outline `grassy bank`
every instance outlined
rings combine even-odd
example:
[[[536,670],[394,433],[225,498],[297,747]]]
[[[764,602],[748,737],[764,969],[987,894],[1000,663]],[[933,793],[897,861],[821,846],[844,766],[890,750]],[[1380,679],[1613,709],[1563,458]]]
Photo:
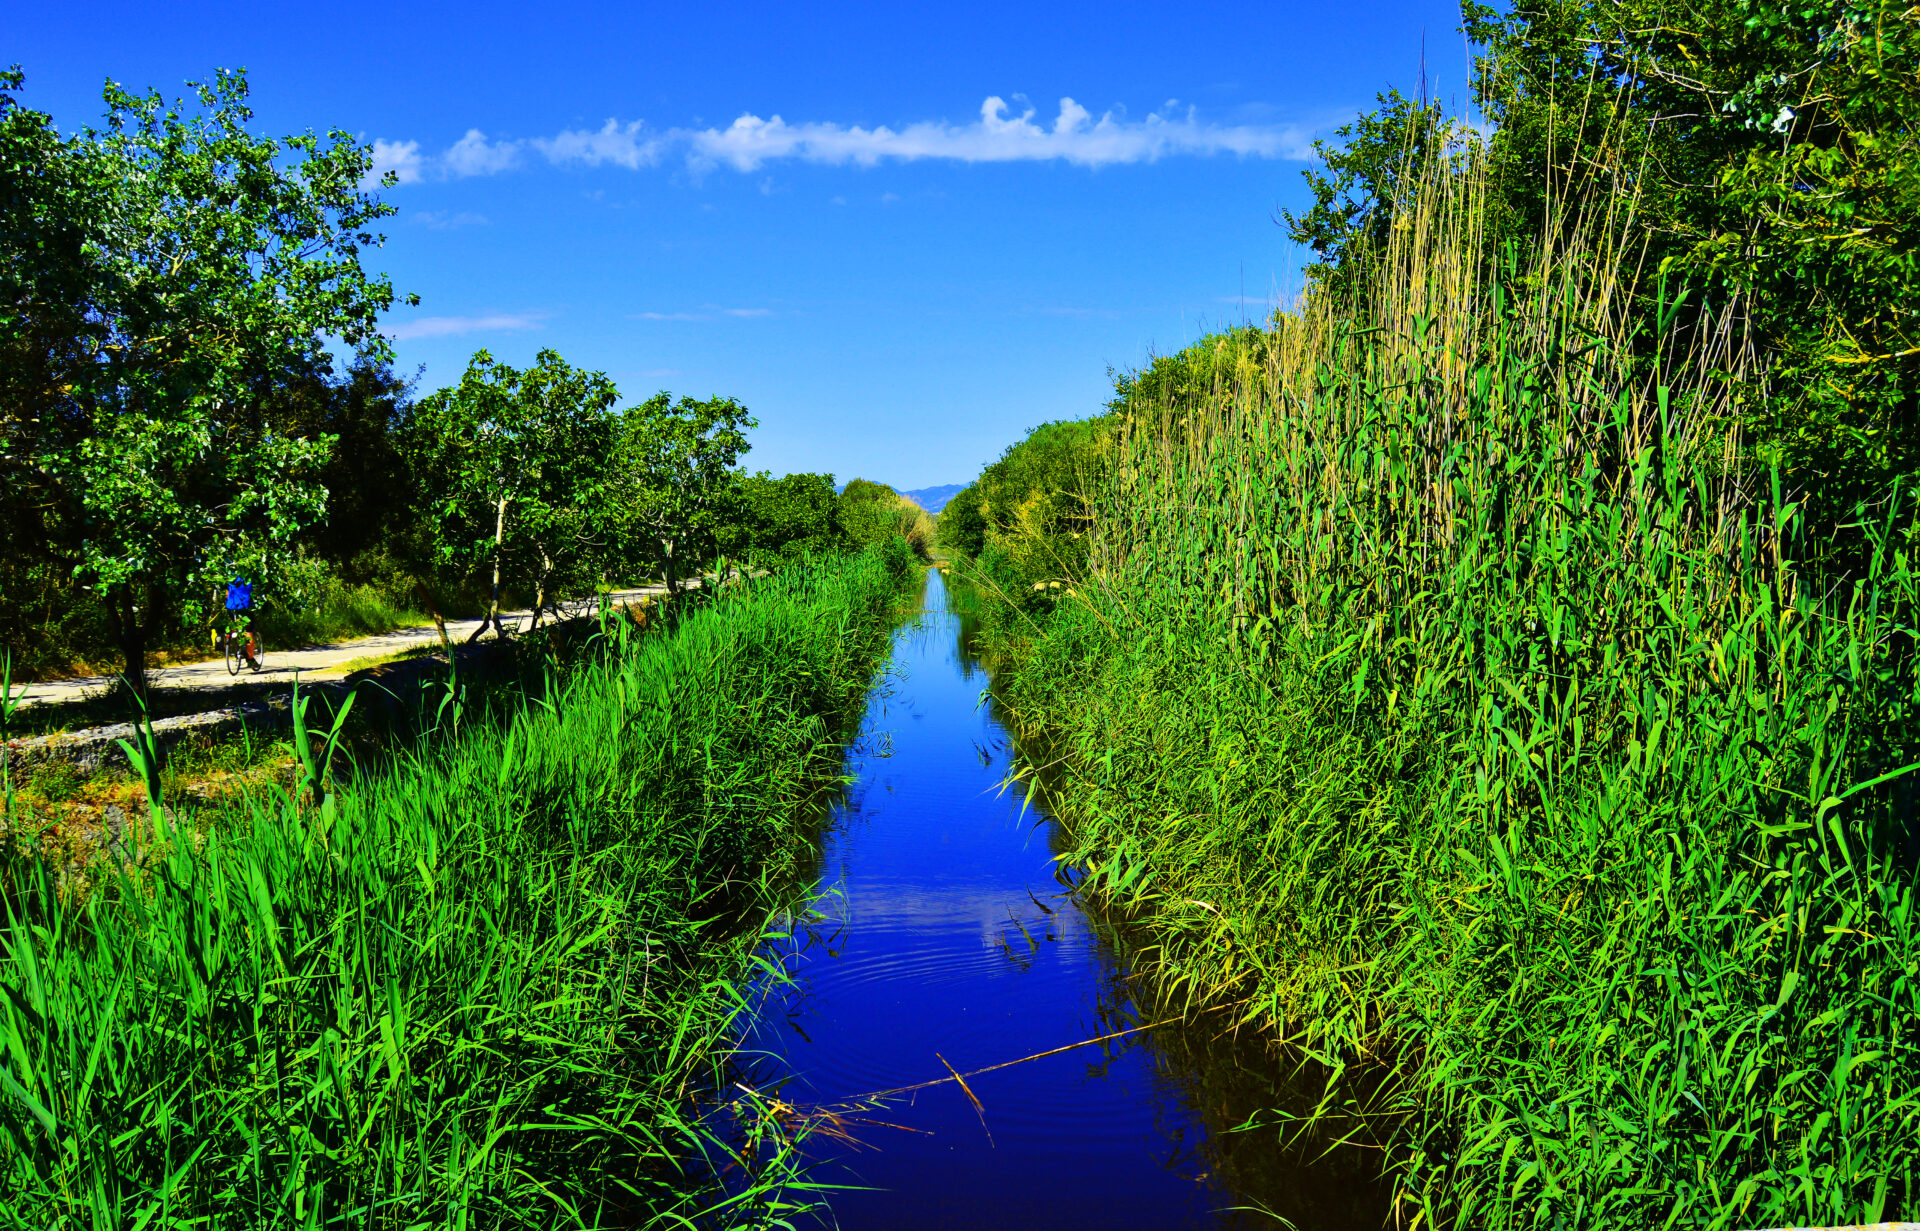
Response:
[[[838,760],[837,736],[857,714],[913,567],[903,544],[835,563],[804,566],[729,592],[664,635],[615,638],[601,655],[501,722],[453,716],[397,767],[314,802],[265,794],[155,835],[134,868],[73,908],[58,899],[46,868],[11,868],[8,927],[0,970],[0,1125],[9,1143],[0,1171],[0,1220],[17,1227],[623,1226],[756,1224],[778,1213],[784,1145],[713,1098],[758,921],[798,852],[794,805]]]
[[[1053,797],[1076,836],[1083,892],[1131,915],[1147,940],[1136,965],[1168,995],[1223,1003],[1333,1067],[1329,1106],[1366,1113],[1400,1185],[1402,1222],[1455,1227],[1753,1227],[1844,1224],[1914,1216],[1920,1176],[1920,919],[1916,919],[1915,503],[1901,488],[1814,525],[1803,492],[1741,439],[1725,395],[1738,330],[1712,326],[1677,336],[1629,311],[1614,244],[1631,217],[1569,216],[1541,255],[1481,251],[1482,179],[1471,167],[1428,176],[1362,295],[1311,294],[1298,311],[1161,361],[1119,406],[1092,457],[1084,544],[985,544],[971,573],[993,603],[999,690],[1023,723],[1050,728],[1065,757]]]

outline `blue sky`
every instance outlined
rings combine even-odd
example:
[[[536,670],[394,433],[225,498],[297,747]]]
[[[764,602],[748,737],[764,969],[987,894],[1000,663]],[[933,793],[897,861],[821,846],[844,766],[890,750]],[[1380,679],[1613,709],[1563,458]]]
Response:
[[[424,365],[426,389],[454,380],[475,348],[521,363],[543,346],[611,375],[633,401],[657,391],[738,396],[760,419],[749,466],[864,476],[908,488],[965,481],[1034,423],[1097,412],[1109,389],[1107,373],[1173,348],[1297,288],[1299,260],[1273,215],[1303,201],[1307,147],[1391,85],[1413,89],[1423,61],[1441,99],[1464,95],[1466,56],[1451,3],[1392,0],[1377,4],[1009,6],[734,5],[38,4],[13,10],[0,57],[27,70],[26,101],[73,128],[98,118],[103,80],[172,93],[216,67],[248,69],[260,131],[340,128],[372,142],[406,181],[386,196],[399,210],[371,263],[423,301],[390,317],[401,368]]]

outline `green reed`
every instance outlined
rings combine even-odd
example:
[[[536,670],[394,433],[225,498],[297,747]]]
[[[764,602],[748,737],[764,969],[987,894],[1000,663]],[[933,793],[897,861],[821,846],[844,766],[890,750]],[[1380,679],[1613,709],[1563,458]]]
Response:
[[[1069,755],[1054,799],[1076,837],[1085,893],[1133,916],[1148,940],[1136,963],[1165,996],[1241,1006],[1241,1020],[1272,1029],[1334,1072],[1322,1111],[1364,1115],[1398,1181],[1403,1225],[1728,1228],[1857,1223],[1914,1215],[1920,1156],[1920,935],[1917,918],[1915,494],[1897,490],[1840,522],[1812,526],[1792,477],[1767,470],[1740,441],[1714,375],[1742,362],[1734,329],[1667,339],[1668,320],[1634,320],[1594,250],[1632,229],[1628,215],[1567,216],[1540,256],[1480,252],[1478,171],[1432,174],[1421,207],[1390,242],[1378,284],[1356,305],[1311,298],[1254,345],[1218,355],[1212,391],[1175,405],[1131,406],[1096,506],[1088,572],[1051,617],[1002,621],[1000,690],[1023,722],[1051,727]],[[1256,1131],[1299,1131],[1273,1112]]]
[[[257,795],[212,817],[156,816],[136,859],[75,907],[43,866],[14,865],[0,970],[0,1222],[32,1228],[760,1225],[794,1208],[794,1144],[752,1104],[722,1098],[729,1039],[755,971],[753,944],[804,850],[795,805],[840,763],[838,739],[859,711],[912,566],[903,544],[737,586],[661,635],[633,636],[611,620],[600,652],[520,705],[464,720],[460,736],[432,736],[381,775],[351,778],[323,796],[324,758],[306,757],[298,793]]]

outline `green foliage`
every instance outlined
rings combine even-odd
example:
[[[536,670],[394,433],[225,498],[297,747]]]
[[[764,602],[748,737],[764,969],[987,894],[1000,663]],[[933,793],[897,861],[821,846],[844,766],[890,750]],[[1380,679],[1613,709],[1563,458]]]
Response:
[[[1493,256],[1551,241],[1603,215],[1619,241],[1615,253],[1645,315],[1676,314],[1689,358],[1737,392],[1736,412],[1756,451],[1838,515],[1897,476],[1920,473],[1920,332],[1913,307],[1920,290],[1920,13],[1901,0],[1784,5],[1758,0],[1550,0],[1507,7],[1465,4],[1464,31],[1480,48],[1475,87],[1485,114],[1493,189],[1481,218]],[[1287,215],[1295,237],[1321,255],[1317,281],[1364,285],[1368,257],[1404,200],[1407,174],[1433,146],[1467,138],[1428,108],[1388,94],[1379,109],[1340,132],[1345,144],[1321,149],[1327,172],[1308,172],[1316,203],[1304,216]],[[1737,308],[1743,325],[1736,335],[1713,329]]]
[[[976,562],[977,574],[1024,611],[1050,608],[1061,590],[1087,570],[1088,501],[1103,477],[1107,444],[1122,415],[1079,421],[1054,421],[1035,428],[950,501],[939,522],[942,541]],[[1144,379],[1156,389],[1170,366],[1158,364]],[[1137,388],[1137,377],[1121,377],[1121,401]]]
[[[683,396],[677,401],[664,391],[622,414],[607,482],[620,500],[615,535],[626,559],[646,560],[676,593],[680,582],[716,555],[721,534],[733,519],[734,464],[749,447],[744,434],[758,423],[735,399],[719,397],[702,400]]]
[[[469,713],[457,739],[440,730],[388,774],[329,784],[319,746],[329,725],[316,714],[306,774],[321,803],[269,790],[205,818],[157,812],[123,878],[109,868],[83,905],[63,898],[52,867],[8,867],[8,927],[0,937],[0,1049],[7,1055],[0,1107],[0,1221],[11,1227],[760,1226],[793,1210],[782,1190],[797,1160],[776,1119],[728,1093],[727,1044],[738,1013],[761,925],[808,848],[795,805],[840,765],[839,737],[858,716],[911,564],[898,543],[888,550],[731,587],[665,635],[613,635],[592,662],[544,689],[545,704],[512,707],[488,723]]]
[[[965,487],[951,498],[937,519],[938,540],[944,546],[952,547],[966,557],[975,557],[986,547],[988,527],[983,507],[983,495],[977,483]]]
[[[1358,320],[1341,297],[1316,294],[1266,336],[1259,361],[1205,394],[1126,424],[1092,504],[1090,582],[1048,615],[991,622],[1005,663],[995,685],[1023,722],[1052,729],[1062,782],[1050,797],[1072,830],[1083,890],[1138,924],[1134,965],[1174,1001],[1222,1001],[1343,1072],[1322,1109],[1370,1118],[1410,1219],[1435,1227],[1822,1226],[1911,1217],[1920,1189],[1920,1039],[1920,840],[1914,829],[1920,526],[1912,489],[1897,484],[1844,518],[1865,545],[1850,573],[1828,568],[1821,543],[1847,526],[1817,521],[1777,472],[1757,485],[1736,465],[1710,372],[1681,387],[1644,358],[1680,341],[1618,321],[1607,269],[1575,236],[1487,282],[1474,178],[1450,175],[1422,189],[1421,215],[1381,253]],[[1299,1131],[1275,1111],[1259,1131]]]
[[[37,768],[28,780],[27,789],[48,802],[58,803],[70,800],[78,794],[81,784],[81,778],[78,770],[71,761],[54,761]]]
[[[408,428],[410,448],[432,500],[427,519],[446,561],[490,563],[492,575],[489,621],[497,625],[503,571],[511,569],[530,584],[537,610],[546,607],[556,584],[592,574],[615,517],[617,489],[611,481],[609,456],[620,435],[612,410],[619,392],[604,374],[573,368],[556,351],[541,350],[533,367],[522,371],[498,362],[485,350],[475,353],[459,385],[423,398]]]
[[[266,646],[277,648],[321,644],[340,639],[375,635],[403,627],[427,625],[432,615],[419,609],[412,594],[373,584],[352,584],[328,573],[314,561],[316,577],[303,591],[299,604],[274,605],[263,610],[256,621]]]
[[[1335,141],[1316,140],[1313,147],[1326,170],[1304,172],[1314,203],[1302,214],[1283,209],[1279,213],[1292,241],[1308,248],[1317,258],[1309,272],[1330,291],[1350,294],[1367,285],[1370,259],[1382,249],[1393,226],[1415,208],[1418,185],[1432,163],[1445,156],[1458,135],[1436,102],[1410,99],[1393,89],[1376,97],[1380,107],[1337,129]]]
[[[371,154],[344,133],[270,140],[249,133],[245,78],[225,72],[197,90],[198,110],[107,87],[107,127],[65,138],[14,99],[23,79],[16,69],[0,81],[0,276],[1,432],[9,535],[31,534],[48,574],[71,576],[99,593],[137,688],[151,634],[216,582],[243,570],[271,591],[281,557],[324,507],[324,492],[313,479],[326,444],[273,432],[252,395],[264,375],[310,366],[324,334],[381,352],[376,316],[393,301],[390,284],[361,270],[360,251],[382,241],[365,228],[392,211],[360,188]]]
[[[303,545],[356,581],[370,581],[383,560],[401,560],[424,575],[433,566],[433,537],[417,524],[418,510],[426,504],[420,473],[407,456],[405,434],[414,412],[413,383],[397,375],[385,359],[364,349],[336,376],[330,362],[306,378],[261,391],[276,427],[290,436],[332,440],[331,450],[315,476],[327,492],[326,517],[301,537]]]
[[[719,546],[727,556],[747,560],[756,567],[778,568],[800,560],[823,557],[846,549],[849,540],[839,519],[839,508],[832,475],[797,473],[775,478],[765,471],[737,475],[731,507],[734,520],[721,532]]]
[[[857,546],[875,545],[897,538],[904,539],[920,558],[926,558],[934,543],[934,523],[925,510],[887,485],[856,478],[848,482],[839,497],[839,519],[850,541]]]

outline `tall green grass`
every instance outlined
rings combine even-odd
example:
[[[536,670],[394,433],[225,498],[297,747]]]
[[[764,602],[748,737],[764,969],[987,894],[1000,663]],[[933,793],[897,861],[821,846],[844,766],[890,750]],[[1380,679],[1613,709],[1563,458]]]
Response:
[[[1811,526],[1793,475],[1768,471],[1737,438],[1718,376],[1741,365],[1737,316],[1683,339],[1627,314],[1613,243],[1633,232],[1630,200],[1565,214],[1535,255],[1481,250],[1482,180],[1472,165],[1433,172],[1381,258],[1379,281],[1355,304],[1313,296],[1258,339],[1210,358],[1211,387],[1174,401],[1129,406],[1094,506],[1087,569],[1051,615],[1001,617],[999,689],[1023,723],[1052,727],[1068,755],[1055,798],[1076,838],[1083,892],[1135,917],[1148,943],[1137,964],[1167,994],[1239,1009],[1333,1070],[1326,1108],[1366,1113],[1398,1183],[1401,1226],[1766,1228],[1914,1217],[1920,1173],[1920,919],[1916,919],[1916,526],[1913,493],[1896,489],[1838,522]]]
[[[790,1210],[791,1142],[719,1088],[761,921],[802,853],[795,804],[838,765],[838,739],[859,711],[913,566],[903,543],[732,588],[665,634],[631,637],[612,624],[602,653],[499,720],[446,724],[396,767],[315,799],[328,770],[311,757],[299,799],[265,794],[196,825],[160,814],[134,865],[76,906],[63,901],[49,868],[14,867],[0,972],[0,1224],[19,1227],[752,1226]]]

